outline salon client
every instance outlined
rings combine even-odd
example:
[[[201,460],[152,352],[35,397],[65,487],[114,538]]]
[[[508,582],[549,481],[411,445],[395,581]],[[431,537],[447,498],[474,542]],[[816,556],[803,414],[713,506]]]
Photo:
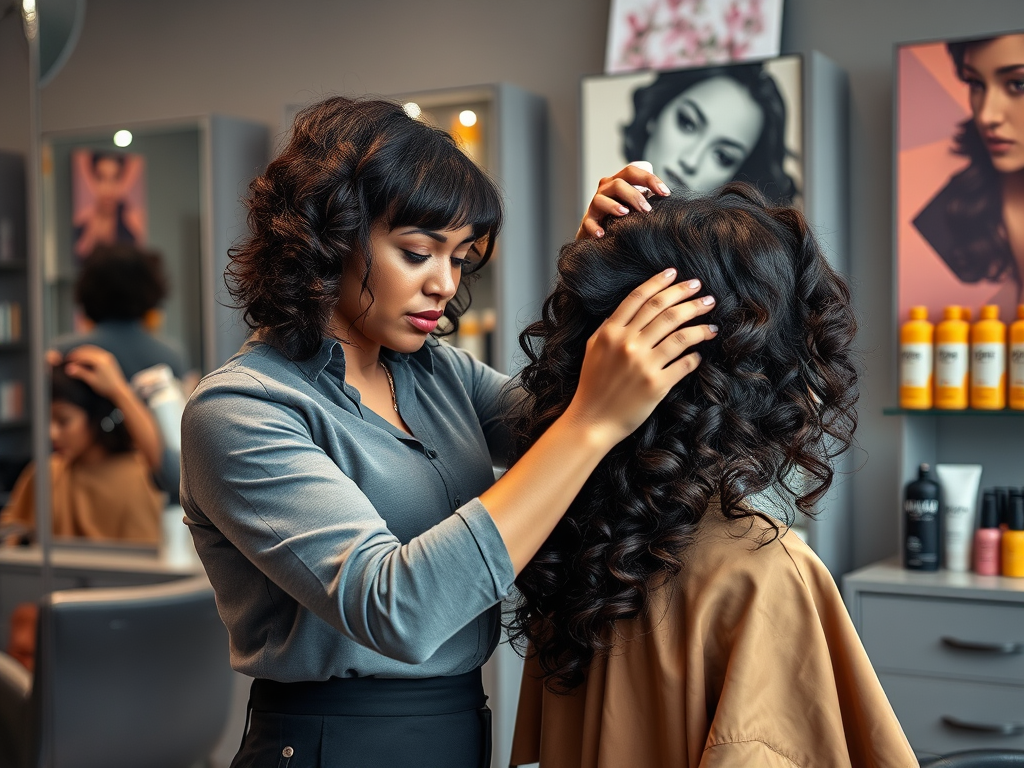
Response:
[[[479,670],[499,640],[499,603],[602,457],[648,416],[659,400],[700,362],[692,346],[714,336],[713,328],[695,322],[714,302],[692,300],[699,287],[670,270],[646,277],[591,337],[578,387],[570,403],[515,467],[495,483],[491,464],[505,459],[502,396],[507,378],[431,336],[443,318],[453,325],[468,303],[466,281],[491,257],[501,221],[500,196],[494,184],[445,133],[409,118],[398,104],[334,97],[300,111],[285,149],[249,187],[249,234],[231,254],[230,283],[254,333],[236,356],[200,383],[183,416],[182,505],[229,631],[233,666],[254,680],[248,731],[233,765],[479,766],[488,764],[489,725]],[[631,167],[603,183],[587,215],[596,220],[624,205],[642,208],[634,183],[662,191],[660,178]]]

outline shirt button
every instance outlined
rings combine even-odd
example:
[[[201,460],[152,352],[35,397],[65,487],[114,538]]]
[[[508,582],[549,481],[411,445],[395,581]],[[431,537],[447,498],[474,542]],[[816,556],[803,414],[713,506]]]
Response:
[[[291,758],[294,754],[294,749],[290,746],[286,746],[282,751],[282,756],[286,758]]]
[[[461,506],[462,502],[461,503],[461,498],[457,496],[456,498],[455,496],[454,503],[456,507],[457,507]]]
[[[435,450],[431,449],[427,449],[426,454],[429,459],[433,459],[437,458],[438,454]]]

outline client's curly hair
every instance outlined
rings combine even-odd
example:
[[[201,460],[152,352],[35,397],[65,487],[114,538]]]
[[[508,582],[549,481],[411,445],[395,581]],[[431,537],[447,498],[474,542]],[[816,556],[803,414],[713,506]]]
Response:
[[[568,690],[580,684],[593,657],[612,648],[614,621],[636,617],[647,608],[649,595],[681,569],[686,547],[714,496],[718,496],[726,518],[764,517],[775,532],[760,539],[761,546],[779,536],[779,526],[748,497],[767,491],[792,500],[798,510],[810,516],[833,480],[831,461],[849,448],[856,425],[857,365],[852,346],[856,329],[847,283],[828,264],[800,211],[786,207],[771,207],[754,187],[735,182],[706,197],[674,196],[651,201],[653,211],[608,221],[603,239],[572,242],[561,249],[557,286],[544,305],[543,317],[523,331],[520,341],[530,360],[521,377],[527,396],[511,419],[519,456],[567,407],[576,389],[587,340],[635,286],[667,267],[675,267],[682,278],[700,278],[703,292],[717,298],[715,310],[693,322],[717,323],[721,332],[700,347],[702,363],[670,392],[649,418],[600,463],[538,554],[516,579],[521,599],[510,621],[510,634],[520,647],[530,640],[553,690]]]

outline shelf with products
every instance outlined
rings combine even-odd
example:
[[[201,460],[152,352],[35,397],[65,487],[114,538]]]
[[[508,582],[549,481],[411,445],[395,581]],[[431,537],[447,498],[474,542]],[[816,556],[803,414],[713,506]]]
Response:
[[[934,416],[1003,417],[1024,417],[1024,410],[1010,409],[987,410],[983,409],[911,409],[896,407],[883,408],[883,414],[887,416],[919,416],[923,417]]]

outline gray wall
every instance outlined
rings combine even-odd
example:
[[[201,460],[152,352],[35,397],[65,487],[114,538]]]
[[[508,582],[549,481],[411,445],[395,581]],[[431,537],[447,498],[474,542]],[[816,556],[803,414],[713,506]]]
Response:
[[[580,76],[602,70],[608,7],[606,0],[520,0],[506,3],[493,0],[378,0],[360,3],[323,0],[176,0],[90,0],[81,40],[65,70],[43,91],[43,128],[51,130],[218,112],[260,120],[280,132],[284,106],[334,92],[386,94],[498,81],[509,81],[548,98],[550,110],[550,252],[575,231],[578,215],[578,89]],[[854,562],[862,565],[896,550],[897,424],[880,413],[894,401],[891,293],[891,61],[894,41],[966,35],[1024,26],[1021,0],[786,0],[783,52],[822,51],[849,72],[851,89],[851,268],[862,326],[860,341],[866,361],[860,424],[861,468],[853,480],[856,523]],[[0,147],[22,150],[28,147],[24,52],[14,17],[0,23]]]

